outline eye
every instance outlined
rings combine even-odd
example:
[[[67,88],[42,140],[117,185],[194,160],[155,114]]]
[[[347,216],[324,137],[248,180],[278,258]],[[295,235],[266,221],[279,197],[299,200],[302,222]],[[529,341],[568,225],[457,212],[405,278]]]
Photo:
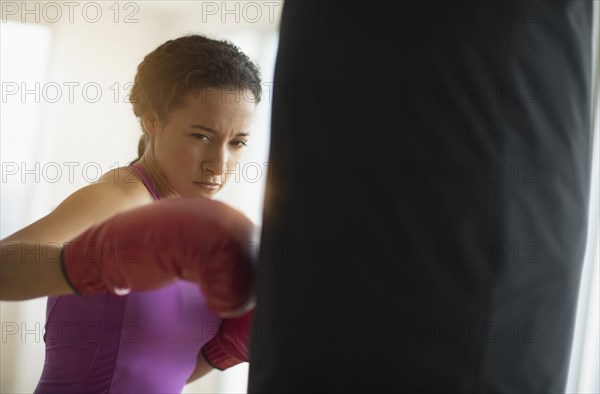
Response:
[[[202,140],[206,139],[207,141],[209,138],[209,137],[203,134],[194,133],[190,135],[197,139]]]
[[[247,141],[239,140],[235,141],[231,141],[233,142],[231,143],[237,147],[247,147]]]

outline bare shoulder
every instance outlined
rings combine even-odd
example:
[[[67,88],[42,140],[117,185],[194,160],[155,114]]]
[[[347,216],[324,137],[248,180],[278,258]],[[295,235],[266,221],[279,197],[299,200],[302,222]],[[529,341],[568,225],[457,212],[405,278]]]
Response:
[[[116,214],[155,202],[143,184],[135,175],[131,169],[121,167],[108,172],[95,182],[77,190],[65,199],[49,214],[5,239],[31,240],[43,242],[65,242],[87,228]]]
[[[118,167],[107,172],[102,175],[95,183],[113,183],[118,186],[125,188],[129,187],[130,188],[137,189],[140,184],[143,188],[143,184],[137,176],[136,172],[130,167]]]
[[[87,194],[91,199],[102,205],[101,201],[105,201],[109,204],[114,204],[117,210],[123,210],[153,202],[154,200],[143,183],[138,177],[135,171],[129,167],[120,167],[111,170],[102,175],[96,182],[79,190]]]
[[[98,193],[102,196],[112,200],[117,199],[122,201],[126,206],[130,202],[135,205],[139,203],[151,203],[153,200],[146,187],[138,177],[135,171],[129,167],[118,167],[105,173],[95,182],[81,189],[89,189],[89,193]]]

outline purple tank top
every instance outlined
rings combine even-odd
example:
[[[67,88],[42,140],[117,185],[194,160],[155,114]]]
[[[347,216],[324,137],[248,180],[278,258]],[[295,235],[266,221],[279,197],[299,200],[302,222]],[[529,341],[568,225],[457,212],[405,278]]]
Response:
[[[196,360],[202,346],[214,336],[221,322],[220,318],[206,307],[206,303],[196,284],[181,280],[171,285],[152,291],[131,291],[127,296],[117,296],[109,293],[87,296],[68,295],[48,297],[44,338],[46,346],[45,362],[40,380],[34,393],[180,393],[196,365]],[[142,167],[136,164],[132,166],[156,201],[160,199],[155,186]]]

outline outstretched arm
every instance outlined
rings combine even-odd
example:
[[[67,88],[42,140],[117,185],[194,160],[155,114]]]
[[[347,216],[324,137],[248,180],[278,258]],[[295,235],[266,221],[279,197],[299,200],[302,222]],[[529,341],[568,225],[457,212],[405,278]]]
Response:
[[[252,306],[253,255],[246,251],[252,247],[255,228],[252,222],[241,213],[226,204],[203,197],[164,200],[117,214],[91,227],[62,245],[33,243],[40,253],[30,253],[26,248],[32,246],[31,242],[4,240],[6,252],[2,263],[11,268],[3,275],[3,282],[10,283],[9,292],[4,289],[2,295],[8,299],[33,298],[48,294],[46,286],[35,287],[46,281],[43,272],[55,261],[55,272],[50,274],[56,279],[60,269],[69,285],[77,294],[84,295],[110,291],[118,295],[129,290],[150,290],[165,286],[179,279],[196,282],[204,295],[209,309],[223,317],[237,316]]]
[[[136,182],[127,169],[120,169],[108,173],[95,183],[86,186],[76,191],[69,196],[50,213],[11,235],[1,240],[0,269],[0,300],[23,300],[51,295],[73,294],[61,270],[60,257],[60,249],[65,243],[95,224],[99,223],[118,213],[151,203],[152,199],[143,184]]]
[[[60,245],[56,243],[42,243],[30,241],[0,241],[0,253],[1,258],[0,269],[0,300],[14,301],[34,298],[51,295],[73,294],[72,290],[66,281],[62,271],[60,260]]]

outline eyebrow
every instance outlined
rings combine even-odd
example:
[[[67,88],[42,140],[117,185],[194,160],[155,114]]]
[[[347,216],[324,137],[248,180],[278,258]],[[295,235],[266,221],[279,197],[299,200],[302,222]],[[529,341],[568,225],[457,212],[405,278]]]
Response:
[[[199,124],[192,124],[194,125],[190,125],[190,127],[200,129],[214,134],[219,132],[215,130],[206,126]],[[235,135],[237,136],[247,136],[251,135],[247,132],[240,132]]]

